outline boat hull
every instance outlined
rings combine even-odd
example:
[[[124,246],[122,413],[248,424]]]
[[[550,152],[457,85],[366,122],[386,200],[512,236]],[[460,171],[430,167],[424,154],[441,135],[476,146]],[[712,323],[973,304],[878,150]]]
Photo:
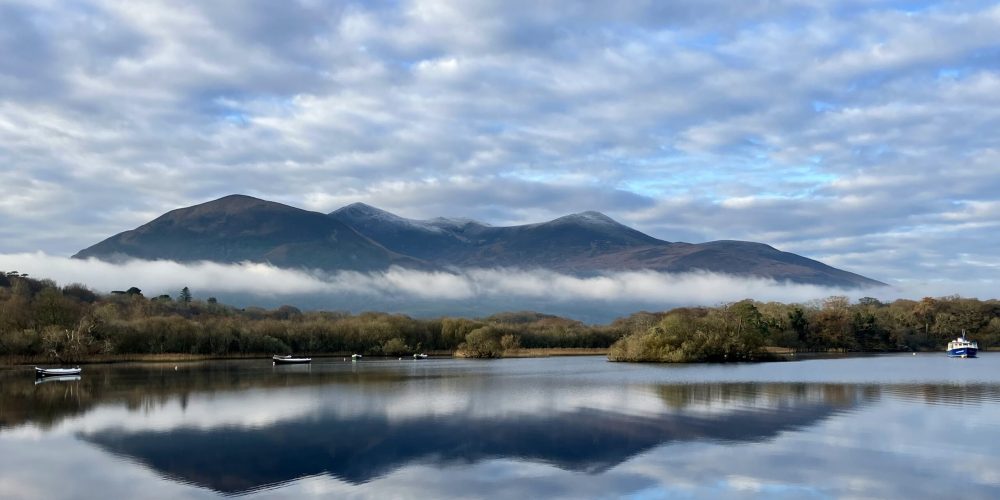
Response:
[[[977,354],[977,348],[969,347],[962,347],[948,350],[947,355],[954,358],[975,358]]]
[[[82,369],[78,368],[66,368],[46,369],[35,367],[36,378],[47,377],[76,376],[80,375],[82,373]]]
[[[311,363],[311,358],[287,358],[275,356],[272,359],[275,364],[304,364]]]

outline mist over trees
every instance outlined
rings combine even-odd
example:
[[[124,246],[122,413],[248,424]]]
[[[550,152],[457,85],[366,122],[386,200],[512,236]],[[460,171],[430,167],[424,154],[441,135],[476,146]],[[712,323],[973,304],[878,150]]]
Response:
[[[106,295],[95,293],[79,283],[59,287],[54,281],[0,271],[0,356],[12,361],[25,360],[72,362],[131,355],[188,354],[225,357],[295,353],[330,354],[359,353],[370,355],[400,356],[423,351],[448,352],[473,357],[498,357],[521,348],[611,348],[611,359],[637,361],[737,361],[762,359],[765,345],[804,351],[869,351],[938,350],[963,330],[984,349],[1000,345],[1000,301],[950,297],[884,302],[869,298],[853,303],[841,296],[804,304],[763,303],[749,300],[712,307],[680,308],[662,312],[639,312],[605,325],[588,325],[575,320],[531,312],[504,313],[478,319],[448,317],[423,319],[396,314],[305,311],[286,305],[274,309],[229,307],[212,298],[202,301],[186,286],[176,299],[168,295],[146,298],[137,287]]]

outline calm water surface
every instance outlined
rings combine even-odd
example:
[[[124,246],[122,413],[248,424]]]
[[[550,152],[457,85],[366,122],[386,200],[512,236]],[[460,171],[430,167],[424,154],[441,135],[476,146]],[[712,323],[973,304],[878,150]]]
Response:
[[[87,366],[80,380],[35,382],[29,369],[0,370],[0,498],[210,498],[235,495],[266,498],[336,497],[409,498],[701,498],[740,497],[1000,498],[1000,355],[985,353],[977,360],[950,360],[942,354],[895,355],[764,364],[664,366],[609,363],[600,357],[476,361],[443,359],[346,362],[340,358],[316,360],[311,366],[274,366],[265,361]]]

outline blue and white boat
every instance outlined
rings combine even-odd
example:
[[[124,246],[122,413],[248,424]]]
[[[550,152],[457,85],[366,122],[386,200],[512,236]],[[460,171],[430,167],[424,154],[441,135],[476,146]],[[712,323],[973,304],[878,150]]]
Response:
[[[971,341],[965,338],[965,333],[963,329],[962,335],[955,340],[948,343],[947,350],[948,357],[961,358],[975,358],[978,351],[978,346],[977,342]]]

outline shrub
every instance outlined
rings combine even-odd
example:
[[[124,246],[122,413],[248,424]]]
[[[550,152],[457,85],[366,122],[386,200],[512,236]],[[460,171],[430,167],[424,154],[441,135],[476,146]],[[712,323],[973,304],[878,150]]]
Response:
[[[503,352],[503,348],[500,341],[501,333],[498,329],[492,326],[485,326],[476,329],[468,333],[465,338],[465,342],[459,347],[460,354],[465,357],[476,358],[497,358],[502,357]]]
[[[382,353],[388,356],[396,356],[412,352],[411,348],[399,337],[395,337],[384,342],[381,347]]]

